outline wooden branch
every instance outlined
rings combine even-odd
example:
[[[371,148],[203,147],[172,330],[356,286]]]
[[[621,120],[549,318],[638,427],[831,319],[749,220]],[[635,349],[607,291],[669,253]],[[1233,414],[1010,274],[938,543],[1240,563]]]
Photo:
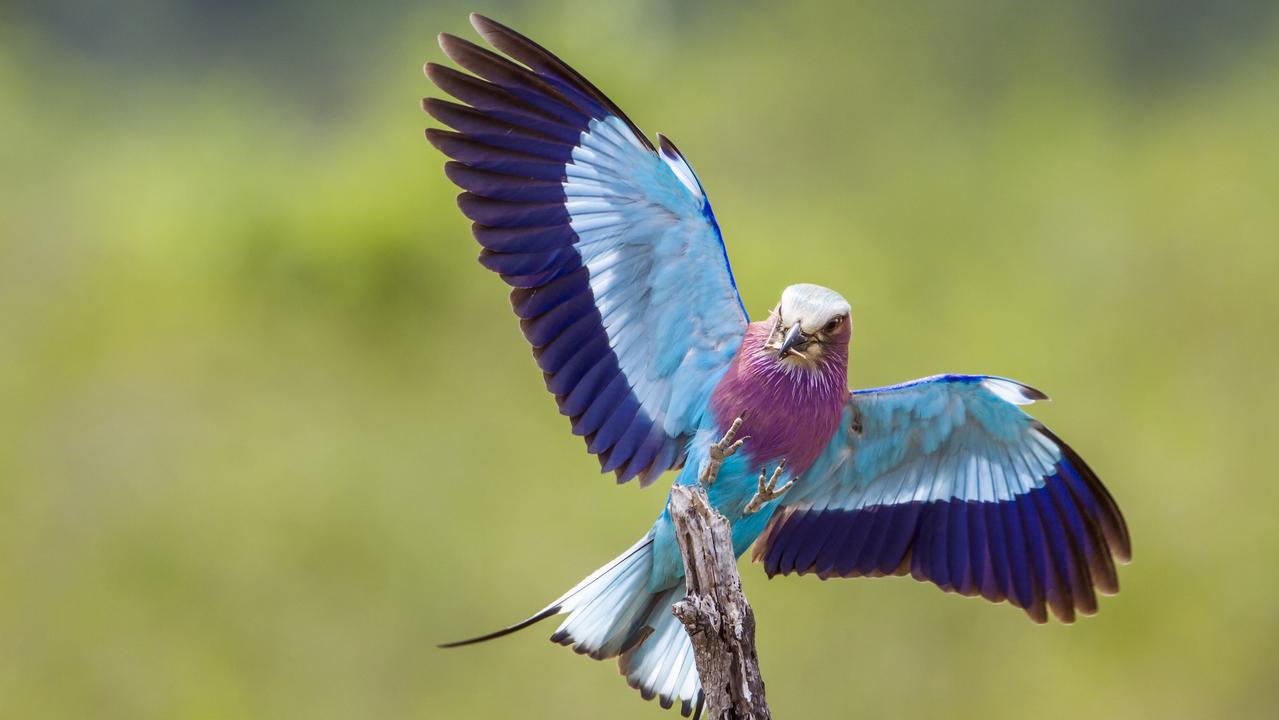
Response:
[[[771,720],[755,648],[755,622],[753,612],[743,593],[727,519],[709,505],[705,487],[714,482],[714,474],[708,467],[700,485],[677,485],[671,492],[669,508],[686,571],[687,596],[673,606],[674,615],[684,624],[693,645],[696,665],[705,695],[708,717],[717,720]],[[732,432],[720,443],[731,446]]]

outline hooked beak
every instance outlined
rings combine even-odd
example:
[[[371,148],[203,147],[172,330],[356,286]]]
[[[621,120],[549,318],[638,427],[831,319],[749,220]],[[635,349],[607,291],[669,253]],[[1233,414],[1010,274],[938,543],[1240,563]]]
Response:
[[[803,334],[800,323],[796,322],[790,329],[785,336],[778,350],[778,359],[784,358],[797,346],[803,345],[808,342],[808,338]]]

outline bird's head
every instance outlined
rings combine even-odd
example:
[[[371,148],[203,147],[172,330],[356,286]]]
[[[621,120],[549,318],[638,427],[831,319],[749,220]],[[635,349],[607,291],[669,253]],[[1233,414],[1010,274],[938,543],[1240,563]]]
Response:
[[[850,306],[844,298],[832,290],[814,284],[798,284],[787,287],[772,314],[773,325],[764,347],[784,363],[811,367],[828,360],[839,358],[846,360],[848,346],[851,336]]]

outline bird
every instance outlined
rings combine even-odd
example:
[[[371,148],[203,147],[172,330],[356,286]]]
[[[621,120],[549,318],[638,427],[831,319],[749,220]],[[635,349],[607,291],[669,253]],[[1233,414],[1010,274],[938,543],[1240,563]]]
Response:
[[[1047,397],[1029,385],[994,375],[943,374],[879,388],[848,390],[851,306],[839,292],[810,283],[787,286],[765,318],[751,322],[737,288],[718,221],[698,175],[672,141],[658,133],[655,144],[592,83],[540,44],[489,18],[472,13],[470,23],[493,51],[447,32],[438,36],[441,49],[461,70],[428,61],[425,75],[452,100],[425,97],[422,108],[445,128],[427,128],[426,139],[448,158],[443,171],[463,191],[456,199],[482,249],[478,261],[511,286],[510,302],[550,393],[603,471],[645,487],[670,470],[676,486],[697,483],[711,460],[721,464],[708,492],[710,503],[729,520],[734,553],[751,553],[769,576],[814,574],[822,578],[909,576],[953,593],[1011,604],[1041,624],[1052,614],[1065,624],[1098,611],[1097,596],[1118,593],[1117,565],[1131,560],[1131,543],[1122,513],[1095,473],[1071,447],[1021,408]],[[616,658],[630,686],[687,716],[701,713],[704,701],[689,639],[670,607],[685,596],[684,569],[667,508],[633,545],[524,621],[446,648],[495,639],[557,615],[567,615],[550,640],[596,659]]]

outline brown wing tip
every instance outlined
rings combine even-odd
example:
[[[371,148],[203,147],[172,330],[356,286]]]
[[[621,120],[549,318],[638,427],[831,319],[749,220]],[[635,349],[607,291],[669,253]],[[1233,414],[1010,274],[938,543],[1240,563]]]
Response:
[[[468,19],[471,25],[476,31],[482,35],[486,35],[489,33],[514,33],[511,29],[477,12],[473,12],[469,14]]]
[[[438,86],[440,82],[439,78],[449,72],[449,69],[437,63],[429,61],[423,65],[423,71],[426,77]]]
[[[451,59],[460,64],[464,64],[465,57],[469,54],[480,53],[488,53],[484,49],[464,38],[448,33],[439,33],[439,44],[444,53]]]
[[[661,133],[657,133],[656,136],[659,142],[660,149],[667,155],[671,157],[682,158],[684,157],[675,144],[666,136]]]
[[[437,35],[437,43],[443,52],[451,57],[450,49],[450,45],[461,39],[456,36],[446,32],[442,32]]]
[[[1044,392],[1034,387],[1028,385],[1022,384],[1022,388],[1023,394],[1027,399],[1035,401],[1051,401],[1051,398]]]
[[[455,133],[437,128],[425,128],[425,137],[434,147],[447,155],[445,142],[457,136]]]

